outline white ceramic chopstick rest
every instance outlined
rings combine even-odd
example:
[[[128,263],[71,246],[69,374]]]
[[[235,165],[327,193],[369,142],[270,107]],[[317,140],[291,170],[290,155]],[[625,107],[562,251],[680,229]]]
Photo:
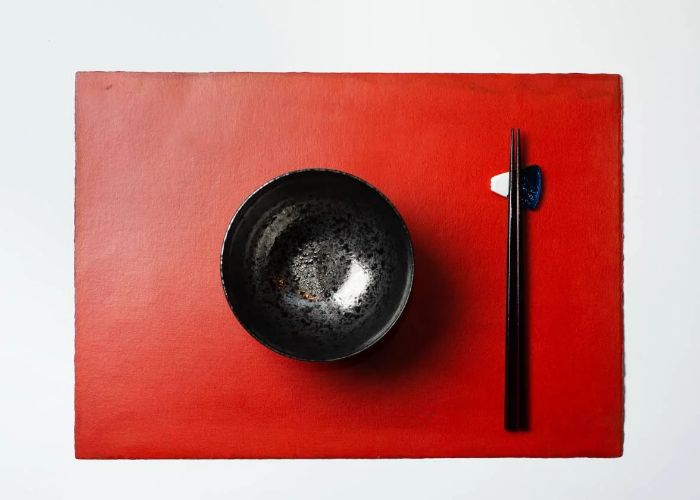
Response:
[[[509,179],[509,172],[505,172],[492,177],[490,181],[491,191],[504,197],[508,197],[509,185],[508,186]]]

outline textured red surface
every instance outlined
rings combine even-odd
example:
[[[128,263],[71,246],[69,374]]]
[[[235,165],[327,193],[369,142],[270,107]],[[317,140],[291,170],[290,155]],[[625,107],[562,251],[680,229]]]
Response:
[[[76,129],[76,455],[81,458],[260,457],[618,456],[622,453],[623,392],[622,377],[621,80],[611,75],[183,74],[82,73],[77,76]],[[408,307],[395,329],[375,347],[350,361],[314,365],[287,359],[265,349],[243,331],[229,310],[219,280],[219,252],[229,219],[245,197],[261,183],[285,171],[316,166],[345,170],[366,179],[390,197],[405,218],[414,239],[416,264],[414,289]],[[531,432],[511,434],[503,430],[506,200],[488,191],[490,177],[507,169],[509,128],[522,128],[527,162],[541,164],[546,181],[541,209],[528,215],[530,284]]]

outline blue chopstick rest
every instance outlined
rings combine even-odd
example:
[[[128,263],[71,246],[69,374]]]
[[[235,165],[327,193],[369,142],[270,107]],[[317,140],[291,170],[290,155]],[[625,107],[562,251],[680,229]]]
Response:
[[[541,199],[543,186],[541,169],[537,164],[521,169],[521,181],[520,188],[521,199],[524,207],[529,210],[534,210],[538,205]],[[495,176],[491,180],[491,190],[500,195],[506,197],[508,196],[509,182],[509,173],[505,172]]]
[[[536,165],[525,167],[521,174],[521,199],[523,204],[527,209],[532,210],[536,208],[540,201],[542,190],[542,173],[540,167]]]

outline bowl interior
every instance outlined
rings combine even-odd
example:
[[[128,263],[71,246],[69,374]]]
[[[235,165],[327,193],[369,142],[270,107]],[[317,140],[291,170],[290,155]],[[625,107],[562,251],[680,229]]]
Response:
[[[413,276],[413,255],[409,236],[401,217],[384,196],[363,181],[343,173],[324,170],[304,170],[282,176],[263,186],[246,201],[235,215],[227,234],[222,253],[222,279],[229,304],[243,326],[261,343],[282,354],[303,360],[331,360],[347,357],[363,350],[383,336],[399,316],[407,300]]]

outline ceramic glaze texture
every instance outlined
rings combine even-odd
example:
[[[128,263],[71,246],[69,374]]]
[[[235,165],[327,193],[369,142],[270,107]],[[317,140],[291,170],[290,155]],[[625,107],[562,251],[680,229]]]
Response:
[[[229,303],[240,321],[253,336],[278,353],[305,360],[328,360],[344,358],[361,351],[382,337],[398,317],[408,297],[413,273],[413,256],[407,232],[399,214],[380,193],[359,179],[339,172],[323,170],[306,170],[283,176],[264,186],[245,202],[234,218],[228,232],[222,256],[222,276]]]

